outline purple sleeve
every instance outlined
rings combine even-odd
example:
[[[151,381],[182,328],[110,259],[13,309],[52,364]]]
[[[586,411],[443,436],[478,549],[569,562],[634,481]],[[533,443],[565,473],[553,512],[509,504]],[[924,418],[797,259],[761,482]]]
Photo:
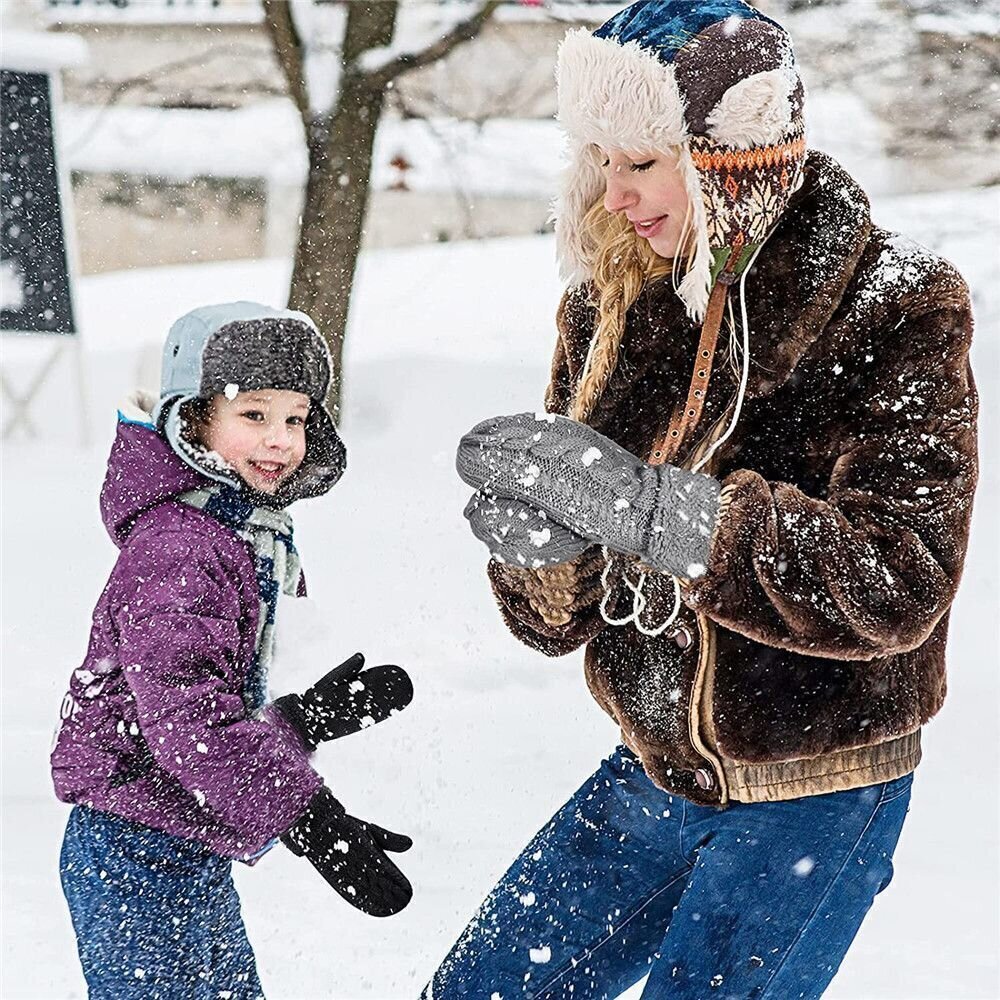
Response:
[[[323,781],[271,723],[247,717],[240,692],[247,665],[242,659],[241,604],[233,570],[207,540],[194,545],[180,533],[146,533],[125,550],[116,575],[120,583],[113,606],[122,668],[136,703],[140,729],[157,763],[172,775],[207,809],[245,838],[246,851],[254,853],[293,825]]]
[[[311,753],[299,732],[271,702],[265,708],[262,714],[262,719],[273,728],[277,736],[288,750],[294,754],[307,759],[311,757]]]

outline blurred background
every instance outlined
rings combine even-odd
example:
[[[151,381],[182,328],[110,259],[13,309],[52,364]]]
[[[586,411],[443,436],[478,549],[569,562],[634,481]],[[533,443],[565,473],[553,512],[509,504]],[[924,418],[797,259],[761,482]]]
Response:
[[[308,165],[303,129],[262,4],[251,0],[9,0],[4,4],[5,32],[43,32],[54,57],[62,54],[61,152],[72,181],[74,225],[82,275],[150,265],[287,256],[295,250]],[[596,25],[623,5],[605,3],[501,3],[475,36],[426,66],[398,76],[386,97],[375,141],[364,247],[369,248],[545,232],[561,151],[555,112],[554,59],[559,39],[573,23]],[[821,149],[833,140],[844,163],[873,195],[913,193],[997,183],[1000,178],[1000,130],[997,119],[1000,42],[996,33],[996,5],[968,0],[763,0],[757,6],[789,27],[808,88],[810,141]],[[437,22],[443,28],[476,3],[403,3],[397,17],[395,42],[416,41]],[[333,63],[342,3],[314,3],[312,45],[331,47],[313,58]],[[3,48],[14,51],[19,41],[9,34]]]
[[[484,556],[460,517],[466,491],[452,470],[457,437],[485,415],[538,408],[547,377],[559,293],[549,209],[563,161],[552,76],[558,42],[570,27],[598,25],[624,4],[522,0],[501,3],[446,0],[1,0],[0,277],[2,467],[2,951],[0,997],[83,997],[56,861],[66,811],[51,794],[46,751],[67,679],[85,651],[89,615],[116,554],[100,523],[97,500],[119,399],[135,385],[157,386],[159,349],[171,320],[196,305],[242,298],[307,309],[325,332],[338,363],[337,398],[350,472],[329,498],[296,506],[297,539],[310,579],[311,609],[293,626],[278,690],[290,690],[357,649],[411,669],[419,697],[400,719],[320,753],[321,766],[345,803],[415,838],[408,865],[418,893],[405,914],[377,925],[343,906],[311,872],[280,854],[237,876],[268,997],[412,998],[510,859],[615,744],[616,733],[585,692],[579,654],[551,662],[520,646],[504,631],[484,578]],[[954,261],[971,286],[977,322],[973,361],[982,396],[983,471],[965,580],[951,621],[949,702],[927,732],[892,889],[881,895],[828,995],[837,1000],[998,999],[998,637],[997,426],[1000,200],[1000,3],[995,0],[762,0],[756,5],[789,28],[807,87],[808,143],[836,157],[870,193],[875,221],[914,238]]]

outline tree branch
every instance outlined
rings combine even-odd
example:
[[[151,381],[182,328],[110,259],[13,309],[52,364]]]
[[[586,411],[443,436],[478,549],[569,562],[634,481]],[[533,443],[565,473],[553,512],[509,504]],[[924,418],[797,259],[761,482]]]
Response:
[[[487,0],[475,15],[455,25],[450,31],[435,42],[418,52],[402,54],[394,58],[378,69],[362,73],[369,86],[384,89],[393,80],[400,75],[433,63],[442,58],[459,45],[476,37],[500,4],[501,0]]]
[[[287,0],[263,0],[263,6],[266,26],[272,41],[274,51],[287,83],[289,94],[293,100],[305,125],[309,125],[311,113],[304,71],[303,45],[294,23],[291,3]]]
[[[117,81],[111,88],[106,99],[96,107],[96,112],[90,125],[82,135],[64,151],[70,156],[86,146],[101,127],[108,112],[131,90],[142,87],[154,88],[172,74],[196,66],[200,68],[216,58],[230,59],[234,54],[253,56],[258,55],[258,48],[247,45],[232,45],[224,50],[220,49],[197,52],[190,56],[161,64],[141,75]],[[270,96],[282,96],[281,92],[269,88],[258,80],[247,81],[256,84],[258,89],[253,92]],[[91,105],[76,107],[75,112],[80,113]],[[97,77],[96,85],[108,82],[102,77]],[[249,86],[244,90],[249,92]]]

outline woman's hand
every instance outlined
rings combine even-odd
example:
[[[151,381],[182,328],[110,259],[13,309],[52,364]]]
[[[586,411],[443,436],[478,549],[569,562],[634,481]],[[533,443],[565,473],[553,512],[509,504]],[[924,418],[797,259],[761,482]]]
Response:
[[[461,479],[475,488],[531,505],[579,536],[635,556],[655,570],[691,579],[705,574],[711,534],[716,520],[720,487],[714,478],[669,465],[651,466],[590,427],[559,415],[526,413],[483,420],[460,440],[456,464]]]
[[[480,488],[470,499],[464,510],[464,514],[474,535],[487,546],[491,554],[497,561],[519,567],[535,569],[571,561],[581,555],[593,543],[551,518],[537,508],[513,498],[495,495]]]

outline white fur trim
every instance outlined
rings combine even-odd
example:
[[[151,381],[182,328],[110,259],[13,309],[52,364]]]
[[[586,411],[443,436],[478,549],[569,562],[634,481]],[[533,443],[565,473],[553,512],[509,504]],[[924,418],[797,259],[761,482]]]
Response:
[[[704,318],[710,294],[710,283],[713,258],[709,244],[705,204],[698,171],[695,167],[687,143],[682,149],[679,163],[692,211],[692,226],[695,237],[694,258],[676,292],[684,302],[689,317],[698,323]]]
[[[672,66],[665,65],[653,54],[633,42],[623,45],[614,40],[594,37],[586,27],[569,32],[560,45],[557,69],[558,95],[558,119],[569,136],[569,165],[564,174],[561,192],[553,207],[560,273],[564,281],[575,284],[590,278],[591,271],[582,236],[582,219],[606,189],[597,146],[619,149],[633,154],[668,153],[686,145],[685,105]],[[682,283],[681,294],[692,316],[708,302],[707,281],[711,266],[702,196],[694,168],[686,154],[685,180],[692,205],[698,247],[703,248],[708,262],[694,260],[700,279],[689,274]],[[703,279],[707,286],[701,295],[694,286]]]
[[[584,246],[582,222],[586,214],[606,189],[598,151],[591,143],[571,140],[570,162],[563,175],[562,191],[553,208],[558,258],[561,278],[568,283],[577,284],[591,277],[589,262]]]
[[[568,33],[559,47],[557,71],[558,93],[558,119],[566,131],[575,139],[636,153],[667,150],[684,142],[688,135],[684,117],[685,107],[672,66],[665,65],[655,55],[632,42],[623,45],[614,40],[594,37],[585,27]]]
[[[152,415],[157,403],[157,396],[148,390],[137,388],[128,394],[119,406],[119,410],[125,419],[138,423],[148,423],[152,421]]]
[[[775,144],[781,140],[791,124],[791,105],[790,96],[797,82],[784,67],[745,77],[729,88],[706,119],[709,135],[719,143],[742,148]]]

